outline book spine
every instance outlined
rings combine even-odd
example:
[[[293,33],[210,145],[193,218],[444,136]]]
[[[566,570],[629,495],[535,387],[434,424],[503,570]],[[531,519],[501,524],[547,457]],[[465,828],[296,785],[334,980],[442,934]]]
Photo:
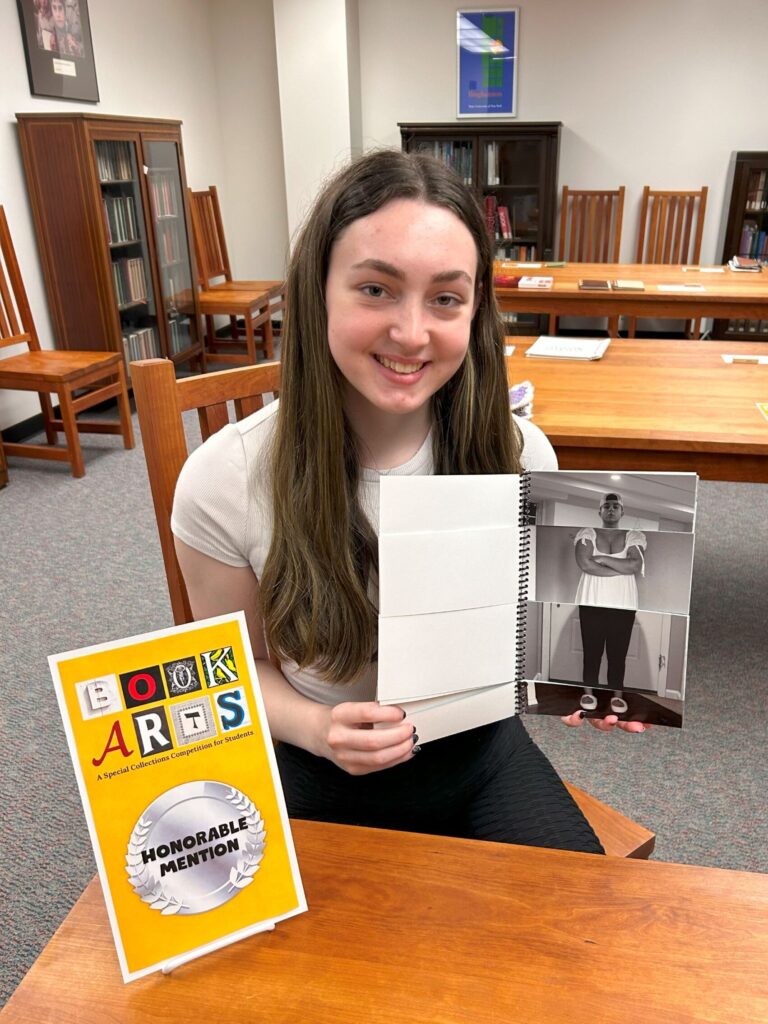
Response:
[[[530,504],[531,477],[529,472],[525,472],[520,475],[519,518],[520,535],[519,556],[520,563],[519,574],[519,588],[516,629],[516,672],[515,679],[517,691],[517,714],[525,713],[528,703],[528,689],[525,681],[526,671],[526,644],[531,548],[531,520],[536,515]]]
[[[502,237],[506,240],[512,238],[511,225],[508,209],[508,207],[499,205],[497,210]]]
[[[484,199],[486,219],[486,223],[491,240],[494,240],[496,235],[496,223],[497,201],[495,195],[487,195]]]

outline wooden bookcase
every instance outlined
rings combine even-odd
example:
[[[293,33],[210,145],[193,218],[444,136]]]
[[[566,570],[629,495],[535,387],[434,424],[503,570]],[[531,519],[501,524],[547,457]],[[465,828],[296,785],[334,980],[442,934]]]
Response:
[[[450,122],[446,123],[399,123],[402,149],[406,151],[430,153],[446,162],[476,191],[494,236],[497,258],[526,262],[553,260],[557,198],[560,122],[500,123]],[[544,318],[531,314],[507,314],[509,334],[539,333],[544,328]],[[498,213],[499,207],[508,212],[508,225]]]
[[[732,169],[732,186],[722,258],[724,265],[735,255],[758,258],[764,264],[761,273],[768,274],[768,152],[750,152],[736,152]],[[760,321],[739,319],[728,320],[718,319],[714,321],[713,336],[721,339],[736,340],[768,341],[768,317]]]
[[[195,268],[190,240],[184,164],[179,121],[72,113],[64,114],[17,114],[19,136],[56,343],[64,349],[121,351],[127,360],[158,356],[199,365],[200,345]]]

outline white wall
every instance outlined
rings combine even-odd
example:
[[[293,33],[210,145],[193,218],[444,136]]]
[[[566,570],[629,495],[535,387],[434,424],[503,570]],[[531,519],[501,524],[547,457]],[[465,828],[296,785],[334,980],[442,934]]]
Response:
[[[280,109],[272,0],[216,0],[211,4],[213,57],[218,83],[218,110],[222,171],[218,178],[206,178],[207,169],[200,164],[187,168],[190,187],[197,189],[217,184],[233,277],[243,279],[278,279],[283,277],[288,244],[288,226],[285,201],[285,178],[281,140]]]
[[[518,121],[562,121],[559,184],[585,188],[627,186],[622,259],[633,259],[642,186],[685,190],[710,185],[701,260],[719,262],[730,154],[739,149],[768,150],[768,120],[765,113],[768,90],[768,62],[764,53],[768,36],[768,5],[762,0],[651,0],[632,4],[606,0],[517,0],[521,11],[518,84]],[[455,0],[359,0],[363,133],[365,145],[400,145],[397,121],[452,121],[456,114]]]
[[[214,7],[206,0],[134,0],[128,5],[122,0],[92,0],[89,7],[100,99],[97,105],[31,97],[15,0],[0,0],[0,22],[4,27],[0,64],[0,202],[5,206],[24,280],[43,347],[53,347],[51,327],[15,127],[15,112],[75,111],[181,119],[186,166],[191,181],[218,182],[222,178],[225,155],[218,113],[218,89],[211,30]],[[37,397],[28,393],[0,391],[0,429],[40,413]]]
[[[353,132],[351,117],[349,63],[353,62],[353,81],[355,74],[356,40],[349,48],[347,44],[347,12],[345,0],[274,0],[274,8],[286,191],[289,231],[293,235],[323,179],[349,159],[352,150]]]

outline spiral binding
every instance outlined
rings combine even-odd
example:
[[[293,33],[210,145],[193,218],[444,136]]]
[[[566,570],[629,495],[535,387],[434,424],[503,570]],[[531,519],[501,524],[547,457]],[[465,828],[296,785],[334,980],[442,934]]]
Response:
[[[524,681],[525,671],[525,651],[527,628],[527,610],[530,568],[531,527],[530,522],[531,515],[530,502],[531,476],[529,472],[523,472],[520,476],[520,514],[519,523],[520,531],[519,554],[520,567],[519,576],[519,588],[516,629],[516,669],[515,681],[517,685],[517,712],[520,714],[526,712],[528,705],[528,688]]]

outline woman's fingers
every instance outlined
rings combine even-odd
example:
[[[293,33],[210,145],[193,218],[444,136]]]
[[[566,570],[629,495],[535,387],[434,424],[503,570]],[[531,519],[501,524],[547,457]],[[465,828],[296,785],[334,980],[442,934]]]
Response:
[[[604,718],[591,718],[587,719],[592,727],[602,732],[610,732],[617,728],[628,733],[641,733],[649,730],[651,726],[647,724],[634,721],[628,722],[620,721],[616,715],[609,715]],[[579,727],[585,719],[585,713],[581,711],[575,711],[570,715],[561,717],[561,721],[568,727]]]
[[[418,739],[413,724],[404,719],[404,711],[396,706],[382,706],[374,702],[347,702],[333,707],[326,740],[332,761],[351,774],[363,774],[384,769],[412,757]]]

